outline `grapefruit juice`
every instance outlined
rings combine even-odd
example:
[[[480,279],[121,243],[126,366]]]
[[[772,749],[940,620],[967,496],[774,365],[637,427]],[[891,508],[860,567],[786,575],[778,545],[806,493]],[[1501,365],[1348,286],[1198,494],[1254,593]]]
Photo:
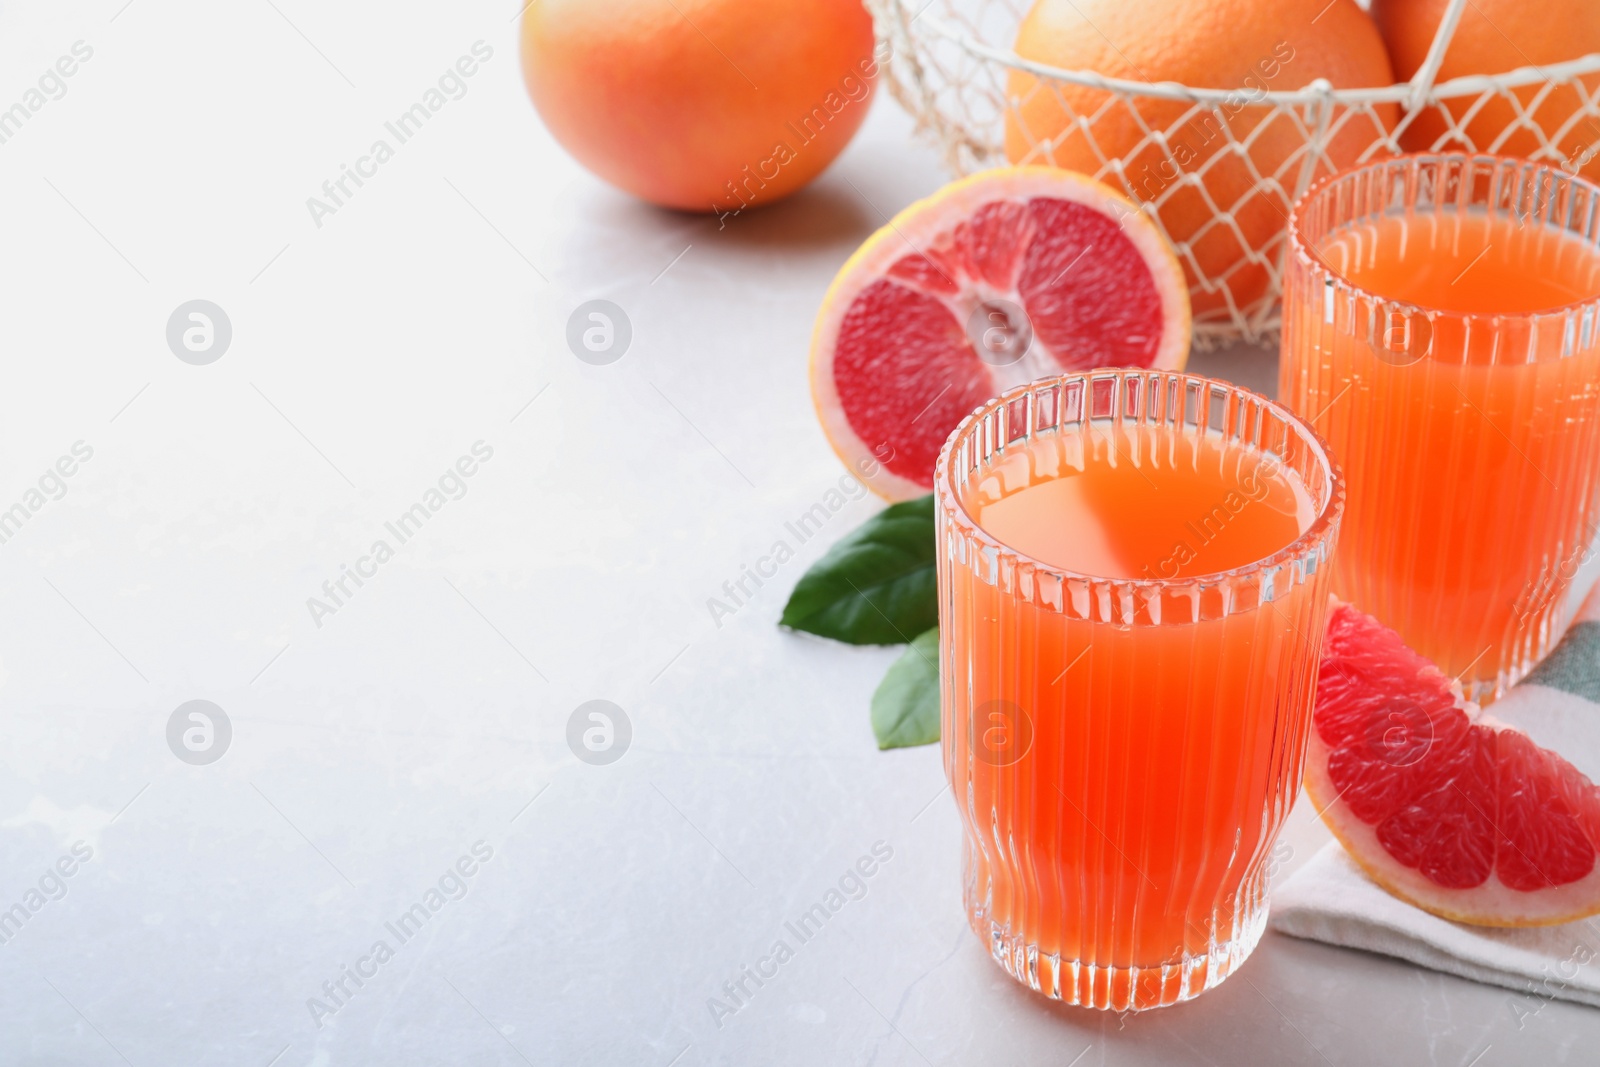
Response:
[[[1046,380],[996,399],[962,424],[948,443],[938,471],[944,759],[965,825],[965,900],[971,924],[1003,967],[1030,987],[1068,1002],[1115,1009],[1152,1007],[1187,999],[1221,981],[1253,948],[1266,918],[1266,858],[1299,788],[1326,603],[1326,562],[1339,522],[1337,473],[1314,437],[1276,405],[1232,387],[1184,375],[1129,370]]]
[[[1345,469],[1351,496],[1333,589],[1386,624],[1480,700],[1493,700],[1555,644],[1569,617],[1567,589],[1596,534],[1596,482],[1600,457],[1600,348],[1596,336],[1600,278],[1595,187],[1547,166],[1488,157],[1419,156],[1358,168],[1315,189],[1295,208],[1286,276],[1280,396],[1323,435]]]

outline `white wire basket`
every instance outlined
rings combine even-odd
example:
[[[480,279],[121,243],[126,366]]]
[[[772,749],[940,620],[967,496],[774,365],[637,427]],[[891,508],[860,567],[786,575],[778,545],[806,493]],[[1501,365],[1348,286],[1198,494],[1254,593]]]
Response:
[[[1241,88],[1195,88],[1171,82],[1140,82],[1051,67],[1019,57],[1011,47],[1032,0],[865,0],[889,49],[885,80],[891,92],[941,148],[947,167],[957,176],[1008,163],[1051,163],[1082,171],[1128,194],[1157,223],[1177,252],[1189,277],[1196,343],[1205,346],[1234,339],[1267,343],[1278,337],[1284,226],[1290,206],[1316,178],[1377,156],[1418,149],[1499,153],[1545,160],[1594,176],[1600,161],[1600,53],[1496,74],[1460,77],[1434,84],[1467,0],[1450,0],[1425,62],[1409,82],[1374,88],[1336,89],[1321,79],[1294,91],[1250,91],[1241,106]],[[1024,116],[1040,94],[1051,94],[1056,110],[1050,134],[1029,134]],[[1220,134],[1216,148],[1198,159],[1181,151],[1183,133],[1198,123]],[[1140,138],[1113,153],[1097,142],[1095,134],[1110,117]],[[1509,117],[1492,135],[1473,137],[1472,120],[1492,106]],[[1172,233],[1162,214],[1179,197],[1190,198],[1181,215],[1186,232]],[[1248,176],[1248,182],[1208,180],[1223,165]],[[1007,85],[1016,71],[1027,75],[1025,96],[1013,96]],[[1270,129],[1280,149],[1265,154],[1258,147]],[[1435,132],[1419,147],[1415,135]],[[1015,142],[1007,155],[1008,122]],[[1151,182],[1152,165],[1165,180]]]

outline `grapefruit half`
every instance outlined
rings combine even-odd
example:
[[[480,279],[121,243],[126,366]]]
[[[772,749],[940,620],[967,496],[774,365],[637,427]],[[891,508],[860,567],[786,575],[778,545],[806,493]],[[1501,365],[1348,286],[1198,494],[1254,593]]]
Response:
[[[1493,719],[1461,696],[1461,687],[1404,644],[1398,634],[1347,604],[1337,604],[1329,614],[1305,775],[1306,790],[1328,826],[1363,870],[1388,891],[1434,914],[1460,922],[1491,926],[1551,925],[1600,913],[1600,872],[1595,861],[1600,840],[1600,789],[1558,754],[1538,746],[1523,732]]]
[[[825,434],[847,467],[882,496],[897,501],[930,492],[938,452],[951,431],[975,408],[1006,389],[1054,374],[1110,366],[1182,369],[1190,343],[1190,304],[1182,267],[1155,225],[1127,198],[1083,175],[1047,166],[991,170],[950,184],[932,196],[913,204],[872,235],[843,266],[824,299],[814,329],[811,357],[813,397]]]

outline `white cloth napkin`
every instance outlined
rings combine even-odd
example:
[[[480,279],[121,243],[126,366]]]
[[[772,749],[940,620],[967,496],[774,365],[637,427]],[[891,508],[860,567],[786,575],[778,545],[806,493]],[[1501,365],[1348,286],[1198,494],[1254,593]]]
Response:
[[[1366,877],[1337,842],[1326,846],[1272,894],[1270,927],[1282,933],[1401,958],[1428,968],[1524,993],[1512,1010],[1532,1014],[1548,999],[1564,999],[1600,1007],[1600,922],[1595,918],[1551,927],[1508,929],[1469,926],[1441,919],[1393,897]],[[1493,705],[1493,716],[1526,731],[1538,744],[1555,750],[1593,780],[1600,783],[1600,588],[1594,589],[1558,648],[1522,683]]]

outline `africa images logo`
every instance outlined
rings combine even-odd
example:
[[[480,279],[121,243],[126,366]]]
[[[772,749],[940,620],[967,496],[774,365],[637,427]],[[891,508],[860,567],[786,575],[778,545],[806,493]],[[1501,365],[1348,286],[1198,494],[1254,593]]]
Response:
[[[385,935],[374,941],[368,951],[356,959],[353,965],[341,964],[338,974],[321,985],[322,996],[308,997],[306,1005],[313,1021],[319,1030],[345,1006],[396,957],[398,950],[416,938],[430,922],[450,904],[466,899],[475,878],[494,857],[494,848],[481,838],[474,843],[426,889],[419,898],[393,920],[384,923]]]
[[[341,163],[340,175],[324,182],[321,189],[323,197],[310,196],[305,203],[316,229],[322,228],[326,217],[337,214],[369,180],[377,176],[380,167],[394,158],[398,147],[404,145],[419,133],[427,123],[451,101],[458,101],[468,93],[468,82],[494,54],[493,48],[479,39],[470,47],[471,55],[462,55],[422,95],[421,99],[383,126],[394,142],[382,137],[375,140],[366,153],[356,158],[354,167]]]
[[[420,534],[425,524],[449,503],[464,498],[469,490],[469,482],[494,455],[493,447],[481,439],[471,444],[470,455],[463,454],[439,476],[435,485],[425,490],[418,501],[412,504],[393,520],[384,523],[384,530],[390,536],[375,538],[366,553],[358,557],[353,565],[341,563],[338,577],[325,580],[322,586],[323,597],[309,596],[306,603],[310,617],[317,629],[321,629],[325,619],[338,613],[367,581],[377,576],[380,567],[396,556],[396,546],[402,546]]]

